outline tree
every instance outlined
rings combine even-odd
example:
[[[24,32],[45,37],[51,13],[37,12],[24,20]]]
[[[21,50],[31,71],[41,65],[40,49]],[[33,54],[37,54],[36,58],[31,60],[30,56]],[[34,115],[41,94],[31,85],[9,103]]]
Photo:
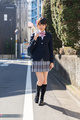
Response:
[[[55,31],[57,35],[58,38],[63,41],[66,46],[70,46],[74,47],[74,43],[77,43],[79,41],[78,26],[78,21],[80,21],[80,13],[79,15],[80,11],[80,0],[51,0],[51,10],[52,22],[54,23],[53,25],[55,29]]]
[[[57,36],[55,32],[54,26],[52,21],[51,12],[51,5],[50,0],[44,0],[42,11],[42,16],[46,18],[47,20],[47,24],[48,22],[47,27],[47,31],[52,33],[53,37],[53,48],[55,49],[61,47],[61,42]]]

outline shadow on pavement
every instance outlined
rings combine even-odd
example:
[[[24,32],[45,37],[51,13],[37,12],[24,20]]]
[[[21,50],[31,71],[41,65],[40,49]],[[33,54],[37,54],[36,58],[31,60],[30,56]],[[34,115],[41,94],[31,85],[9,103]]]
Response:
[[[59,80],[60,82],[62,78],[62,80],[63,82],[67,84],[65,85],[70,85],[71,83],[70,77],[68,73],[64,67],[60,64],[56,58],[54,60],[54,67],[51,72],[55,75],[55,78],[56,76]],[[61,58],[60,54],[59,56],[58,56],[60,60]],[[66,66],[68,65],[66,64],[65,62]],[[60,78],[61,78],[61,79],[60,80]]]
[[[51,87],[48,87],[48,89],[46,90],[51,91],[51,90],[66,90],[66,86],[64,86],[62,85],[62,86],[58,86],[56,82],[58,81],[57,79],[58,79],[58,78],[56,78],[56,76],[54,74],[55,74],[55,70],[54,69],[48,72],[47,85],[50,84]],[[36,77],[36,74],[33,72],[31,73],[31,79],[32,79],[32,92],[34,93],[34,92],[36,92],[36,82],[37,82],[37,77]],[[52,86],[55,84],[55,87]],[[53,73],[54,73],[54,74]],[[56,73],[57,74],[57,73]],[[59,78],[60,79],[60,78]]]
[[[72,111],[69,110],[62,107],[60,107],[48,104],[49,103],[45,103],[45,105],[49,106],[51,108],[61,112],[66,115],[68,114],[68,117],[69,116],[73,117],[79,120],[80,120],[80,113]],[[67,113],[67,114],[66,114],[66,113]]]
[[[15,63],[14,64],[10,64],[8,67],[0,68],[0,98],[2,97],[13,96],[18,95],[25,94],[26,80],[27,71],[28,65],[23,65]],[[54,68],[50,71],[49,70],[48,77],[48,84],[50,80],[51,85],[52,83],[53,85],[55,81],[56,83],[56,79],[61,79],[61,76],[58,76],[58,74]],[[31,72],[32,88],[32,92],[36,92],[36,86],[37,78],[35,72]],[[55,86],[55,88],[49,88],[48,91],[51,90],[66,90],[66,87],[61,87]]]
[[[0,69],[0,98],[3,97],[7,97],[12,96],[21,95],[25,94],[26,78],[27,72],[27,67],[29,66],[25,65],[19,65],[15,63],[16,64],[12,64],[7,67],[7,68],[5,67],[4,69]],[[66,90],[66,87],[62,86],[59,85],[58,87],[57,83],[56,85],[57,79],[62,79],[61,76],[60,77],[54,68],[50,71],[49,70],[48,77],[48,85],[49,83],[51,87],[48,87],[47,91],[56,90]],[[68,116],[70,112],[71,113],[70,116],[75,117],[76,115],[76,118],[80,119],[80,113],[79,113],[72,111],[69,110],[64,108],[52,105],[46,103],[45,105],[46,105],[52,108],[53,109],[55,109],[59,111],[63,112],[63,114],[69,113],[68,114]],[[36,91],[36,86],[37,78],[35,73],[33,72],[31,72],[32,88],[32,92],[35,93]],[[56,86],[54,87],[53,88],[53,83]]]
[[[26,81],[27,67],[26,65],[19,65],[15,63],[16,64],[10,64],[8,67],[0,68],[0,98],[3,97],[7,97],[19,95],[25,94],[25,89]]]

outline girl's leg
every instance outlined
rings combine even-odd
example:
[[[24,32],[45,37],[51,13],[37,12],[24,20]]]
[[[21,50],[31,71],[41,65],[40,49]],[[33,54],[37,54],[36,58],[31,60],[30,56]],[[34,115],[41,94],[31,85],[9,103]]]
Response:
[[[44,72],[43,73],[44,79],[43,84],[41,88],[41,97],[39,103],[39,105],[43,105],[44,103],[44,95],[46,90],[47,84],[48,71]]]
[[[48,71],[44,72],[43,73],[44,79],[43,84],[47,84],[47,83]]]
[[[44,80],[43,72],[36,72],[37,80],[38,80],[36,84],[36,91],[35,102],[38,103],[40,91],[41,88]]]
[[[38,80],[37,83],[38,86],[41,86],[43,84],[44,80],[43,72],[35,72]]]

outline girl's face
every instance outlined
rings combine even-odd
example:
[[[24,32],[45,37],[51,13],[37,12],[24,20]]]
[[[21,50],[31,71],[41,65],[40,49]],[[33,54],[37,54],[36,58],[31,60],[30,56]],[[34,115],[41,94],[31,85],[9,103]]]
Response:
[[[40,31],[44,31],[47,25],[45,24],[38,24],[37,27]]]

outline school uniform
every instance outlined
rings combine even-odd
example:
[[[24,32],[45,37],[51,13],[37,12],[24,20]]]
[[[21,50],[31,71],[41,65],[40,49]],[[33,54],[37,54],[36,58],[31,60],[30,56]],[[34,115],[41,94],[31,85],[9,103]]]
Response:
[[[30,50],[32,53],[32,58],[31,56],[32,60],[32,72],[37,72],[50,71],[50,62],[51,64],[54,60],[53,49],[53,45],[52,34],[48,32],[44,31],[45,32],[46,32],[44,37],[40,36],[39,35],[36,41],[34,38],[35,33],[32,34],[30,39],[30,43],[29,47],[30,45]]]

